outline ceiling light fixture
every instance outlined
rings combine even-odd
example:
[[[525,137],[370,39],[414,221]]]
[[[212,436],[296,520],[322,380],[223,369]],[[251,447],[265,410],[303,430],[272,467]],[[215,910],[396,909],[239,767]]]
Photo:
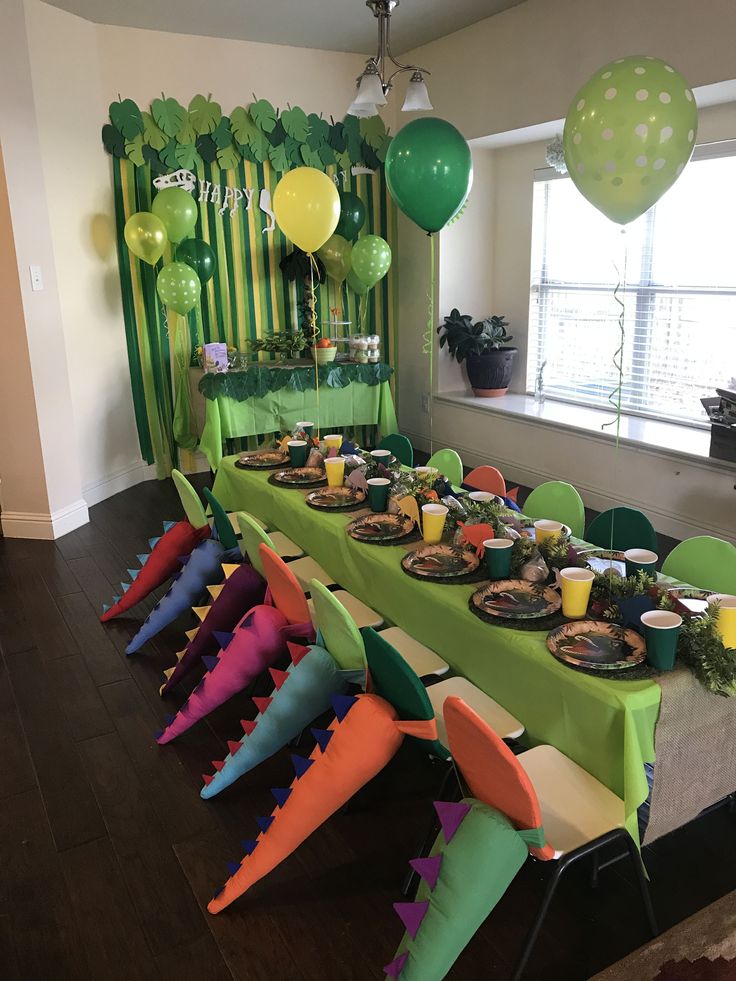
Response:
[[[375,116],[378,112],[378,107],[385,105],[395,77],[404,72],[412,72],[402,111],[424,111],[433,109],[423,77],[431,73],[417,66],[403,64],[396,60],[391,52],[390,39],[390,20],[392,12],[399,4],[400,0],[366,0],[366,4],[378,20],[378,50],[376,56],[369,58],[364,70],[357,79],[357,87],[351,104],[346,113],[359,117]],[[387,74],[394,65],[395,70]]]

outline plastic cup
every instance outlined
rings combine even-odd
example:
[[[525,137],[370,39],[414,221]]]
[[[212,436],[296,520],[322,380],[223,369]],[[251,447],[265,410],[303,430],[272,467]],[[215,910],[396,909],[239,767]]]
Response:
[[[512,549],[514,544],[513,540],[500,538],[498,539],[490,539],[483,542],[485,564],[491,579],[499,579],[508,578],[511,569]]]
[[[299,431],[303,431],[310,438],[313,434],[314,422],[308,421],[301,421],[296,423],[296,427]]]
[[[717,628],[726,649],[736,649],[736,596],[725,594],[713,594],[707,598],[709,604],[718,603],[720,608],[717,623]]]
[[[657,575],[656,570],[656,564],[658,560],[658,555],[650,550],[634,548],[625,551],[624,553],[626,568],[626,576],[629,577],[635,576],[639,571],[643,571],[648,575],[656,579]]]
[[[556,521],[545,519],[541,519],[534,522],[534,526],[536,533],[535,540],[538,545],[546,541],[550,541],[561,536],[564,527],[562,523]]]
[[[422,506],[422,523],[423,539],[426,544],[436,544],[441,541],[444,529],[448,508],[440,504],[427,504]]]
[[[391,458],[392,454],[390,450],[384,449],[375,449],[370,452],[371,457],[378,463],[385,463]]]
[[[371,509],[375,513],[382,513],[386,511],[388,502],[388,497],[391,481],[387,478],[370,478],[367,480],[368,488],[368,503]]]
[[[304,467],[307,459],[308,445],[305,440],[289,440],[287,444],[291,466],[297,468]]]
[[[330,434],[324,436],[324,443],[328,449],[334,448],[339,450],[344,440],[342,434]]]
[[[562,611],[564,616],[568,618],[578,618],[586,616],[593,581],[595,574],[592,570],[570,567],[561,570],[559,575],[560,579],[562,600]]]
[[[436,479],[439,474],[439,470],[434,467],[421,466],[415,468],[415,473],[425,479]]]
[[[468,493],[468,498],[476,502],[487,502],[495,500],[495,495],[489,492],[483,491],[473,491]]]
[[[343,486],[344,481],[345,459],[339,455],[338,457],[326,458],[324,462],[328,485],[332,487],[339,487]]]
[[[652,666],[661,671],[669,671],[673,669],[675,664],[678,639],[683,620],[681,616],[673,612],[662,610],[654,610],[643,613],[641,617],[647,649],[647,660]]]

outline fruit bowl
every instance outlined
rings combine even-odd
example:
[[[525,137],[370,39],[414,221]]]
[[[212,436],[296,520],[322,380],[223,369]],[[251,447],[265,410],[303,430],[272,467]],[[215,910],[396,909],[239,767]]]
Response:
[[[332,346],[328,347],[315,347],[315,356],[318,364],[326,364],[334,361],[337,353],[337,346]]]

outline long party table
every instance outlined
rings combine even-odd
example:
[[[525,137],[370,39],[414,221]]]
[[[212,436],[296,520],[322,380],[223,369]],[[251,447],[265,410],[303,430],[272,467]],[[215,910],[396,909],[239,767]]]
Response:
[[[198,385],[205,402],[205,421],[199,446],[214,471],[221,464],[223,440],[291,430],[298,421],[313,420],[324,431],[352,432],[356,427],[377,426],[382,436],[399,431],[388,379],[393,370],[386,364],[358,364],[339,362],[319,367],[319,391],[315,387],[314,366],[300,364],[280,366],[256,365],[246,370],[204,375]]]
[[[638,842],[637,809],[649,793],[643,764],[654,762],[654,734],[660,707],[661,687],[651,680],[627,681],[603,680],[574,671],[557,662],[547,650],[542,632],[522,632],[482,622],[468,610],[468,600],[478,585],[444,585],[414,580],[405,574],[400,565],[405,546],[380,546],[358,542],[346,535],[345,527],[357,514],[322,513],[306,506],[302,490],[276,487],[268,483],[268,472],[248,471],[234,467],[236,456],[223,459],[212,491],[227,510],[246,509],[295,541],[344,587],[440,655],[453,667],[523,721],[530,744],[549,743],[565,753],[625,800],[626,828]]]

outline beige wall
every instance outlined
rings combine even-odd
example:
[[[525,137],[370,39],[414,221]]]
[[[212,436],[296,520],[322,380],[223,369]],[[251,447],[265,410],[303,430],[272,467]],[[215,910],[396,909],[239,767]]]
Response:
[[[163,91],[186,104],[195,93],[211,93],[227,113],[236,105],[250,103],[254,92],[280,106],[298,104],[306,110],[341,117],[361,60],[357,56],[298,48],[96,25],[36,0],[26,0],[26,16],[41,148],[58,280],[84,497],[92,504],[148,475],[141,460],[134,421],[116,257],[110,161],[101,144],[100,130],[107,117],[109,103],[120,96],[134,98],[143,109]]]

